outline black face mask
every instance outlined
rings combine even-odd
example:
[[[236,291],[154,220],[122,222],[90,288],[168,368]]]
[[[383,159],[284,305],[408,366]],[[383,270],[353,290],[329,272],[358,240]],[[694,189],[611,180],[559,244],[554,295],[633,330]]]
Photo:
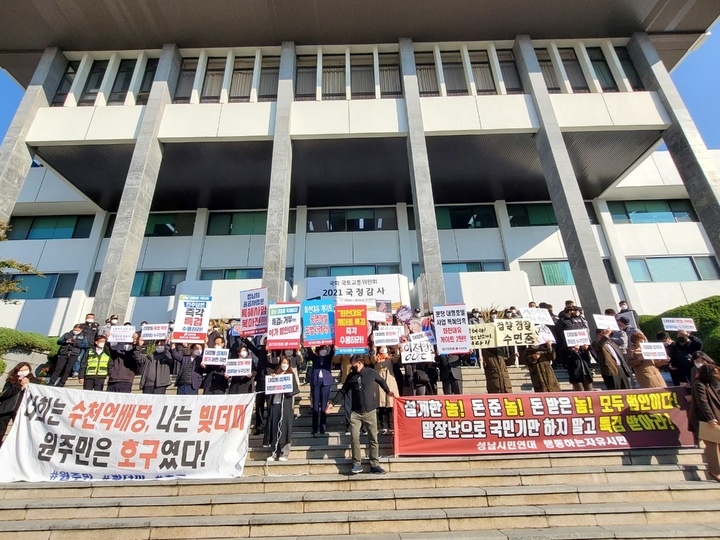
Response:
[[[189,356],[192,355],[192,349],[188,348],[183,348],[182,350],[182,354],[185,356]]]
[[[353,366],[352,365],[351,370],[354,373],[358,373],[359,371],[359,370],[358,366]]]
[[[678,342],[683,343],[683,344],[688,342],[689,340],[689,338],[687,337],[680,337],[679,339],[678,337]]]

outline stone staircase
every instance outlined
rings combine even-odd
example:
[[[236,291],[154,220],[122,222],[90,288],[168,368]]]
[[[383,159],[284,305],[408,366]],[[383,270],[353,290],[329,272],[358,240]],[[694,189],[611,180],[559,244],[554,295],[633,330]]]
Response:
[[[720,483],[705,481],[700,449],[647,450],[461,457],[393,458],[391,436],[381,436],[381,464],[389,474],[348,476],[350,449],[342,412],[329,415],[328,433],[317,437],[310,436],[307,387],[303,385],[298,405],[291,458],[286,462],[265,463],[268,452],[259,436],[251,437],[251,449],[244,476],[238,479],[153,481],[113,484],[106,482],[78,483],[6,484],[0,488],[0,540],[121,539],[218,538],[375,538],[383,540],[418,539],[541,539],[720,538]],[[479,368],[465,368],[465,393],[484,392],[484,378]],[[523,368],[510,368],[515,391],[531,390],[529,378]],[[565,372],[557,372],[563,389],[570,389]]]

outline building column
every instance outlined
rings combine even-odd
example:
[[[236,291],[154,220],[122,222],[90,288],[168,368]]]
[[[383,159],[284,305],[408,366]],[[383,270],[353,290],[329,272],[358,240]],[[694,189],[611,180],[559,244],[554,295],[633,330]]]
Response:
[[[663,139],[682,179],[694,208],[706,232],[715,253],[716,259],[720,260],[720,177],[720,171],[709,152],[677,89],[648,36],[644,33],[635,33],[630,41],[627,48],[634,65],[646,89],[657,93],[671,121],[671,126],[663,133]]]
[[[290,131],[291,108],[294,100],[295,48],[293,42],[283,42],[280,61],[270,181],[262,281],[263,286],[268,288],[268,297],[271,302],[285,301],[285,272],[287,256],[287,241],[291,184],[292,154]]]
[[[25,143],[27,135],[39,109],[49,105],[59,85],[68,61],[58,48],[50,48],[45,51],[25,92],[16,113],[0,146],[0,203],[0,221],[8,222],[32,163],[33,155]]]
[[[145,231],[162,159],[162,147],[157,137],[165,106],[171,102],[179,74],[181,59],[177,46],[171,43],[163,47],[157,70],[135,145],[98,286],[93,309],[101,321],[112,312],[126,318],[131,289],[139,259]]]
[[[209,217],[209,212],[207,208],[197,208],[188,260],[186,276],[186,281],[194,281],[200,278],[202,259],[205,240]]]
[[[407,140],[412,194],[419,254],[420,273],[423,278],[423,288],[422,309],[431,309],[436,305],[444,305],[446,300],[439,238],[435,213],[435,207],[424,128],[420,100],[419,86],[416,73],[413,44],[410,39],[404,38],[400,40],[400,59],[406,108],[408,120],[408,133]]]
[[[400,265],[400,272],[407,277],[410,283],[414,284],[412,265],[412,254],[410,244],[412,238],[410,234],[407,207],[407,203],[400,202],[396,204],[396,214],[398,234]]]
[[[588,217],[584,202],[542,73],[529,36],[523,35],[516,38],[514,53],[525,90],[531,93],[540,125],[535,140],[544,175],[581,302],[587,314],[604,313],[604,309],[615,306],[614,297]],[[588,318],[592,325],[592,318]]]
[[[508,212],[507,205],[505,200],[497,200],[494,204],[499,233],[504,252],[506,269],[510,271],[520,271],[520,266],[519,259],[515,256],[515,252],[510,249],[509,237],[511,229],[511,224]]]
[[[307,229],[307,206],[302,205],[298,205],[296,209],[296,217],[293,271],[293,293],[296,299],[299,291],[305,291],[304,282],[306,278],[306,251]]]

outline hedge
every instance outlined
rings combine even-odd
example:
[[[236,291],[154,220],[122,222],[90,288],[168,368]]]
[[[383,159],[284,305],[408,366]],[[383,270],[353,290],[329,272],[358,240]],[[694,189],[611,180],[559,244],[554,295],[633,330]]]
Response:
[[[47,354],[49,360],[53,360],[57,356],[59,349],[57,342],[58,337],[48,337],[40,334],[29,332],[23,332],[8,328],[0,328],[0,358],[11,349],[24,349]],[[6,366],[5,361],[0,359],[2,370],[0,373],[4,373]]]
[[[639,325],[650,341],[655,340],[656,333],[663,330],[662,317],[690,318],[694,319],[697,330],[696,334],[703,342],[703,350],[711,357],[720,361],[720,296],[712,296],[691,304],[677,307],[655,316],[640,315]]]

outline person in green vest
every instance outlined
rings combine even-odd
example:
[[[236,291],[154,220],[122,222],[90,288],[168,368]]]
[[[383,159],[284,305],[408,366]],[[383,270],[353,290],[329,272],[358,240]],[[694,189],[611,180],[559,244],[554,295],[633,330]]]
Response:
[[[89,349],[87,353],[82,360],[79,372],[79,382],[85,390],[89,390],[102,391],[109,372],[109,364],[112,359],[105,348],[106,342],[106,336],[102,335],[97,335],[94,348]]]

